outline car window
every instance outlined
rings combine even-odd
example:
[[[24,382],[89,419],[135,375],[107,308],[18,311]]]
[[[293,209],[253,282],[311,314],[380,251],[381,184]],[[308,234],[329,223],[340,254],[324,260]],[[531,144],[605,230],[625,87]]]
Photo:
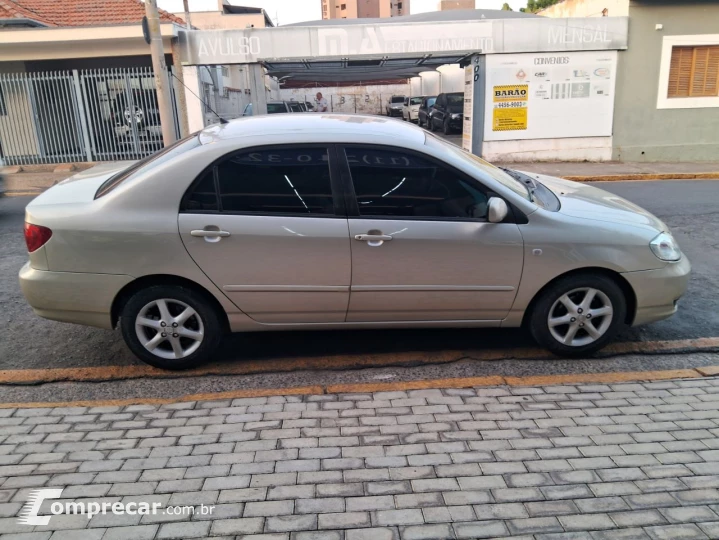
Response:
[[[347,147],[346,153],[359,209],[360,216],[387,217],[486,219],[488,198],[479,185],[465,179],[460,174],[433,161],[416,155],[392,149],[380,149],[361,147]]]
[[[415,97],[410,99],[410,105],[417,105],[421,103],[422,102],[422,98],[420,97]]]
[[[244,110],[243,115],[244,116],[252,116],[253,114],[253,107],[251,103],[249,104],[247,104]]]
[[[267,110],[268,114],[283,113],[288,112],[284,103],[268,103],[267,106]]]
[[[292,112],[303,112],[300,104],[296,102],[290,102],[289,104],[291,113]]]
[[[462,94],[449,94],[446,98],[449,105],[462,105],[464,102],[464,95]]]
[[[220,208],[221,212],[235,212],[269,214],[316,214],[321,215],[334,214],[327,148],[311,147],[307,148],[288,148],[266,149],[239,153],[216,164],[217,184],[219,188]]]
[[[214,176],[214,168],[210,168],[204,172],[185,197],[182,204],[183,209],[189,211],[219,211],[219,203],[216,190]]]
[[[433,98],[429,98],[427,101],[427,107],[430,107],[436,104],[437,98],[435,97]]]
[[[394,96],[391,98],[391,102],[394,103],[403,103],[405,98],[402,96]]]

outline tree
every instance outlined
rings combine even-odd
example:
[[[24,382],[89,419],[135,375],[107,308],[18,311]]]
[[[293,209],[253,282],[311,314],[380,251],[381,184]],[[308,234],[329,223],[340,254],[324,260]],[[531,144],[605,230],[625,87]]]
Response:
[[[527,8],[521,8],[520,11],[534,13],[551,6],[563,0],[527,0]]]
[[[508,11],[513,11],[513,10],[509,5],[507,2],[505,2],[502,7],[501,10]]]

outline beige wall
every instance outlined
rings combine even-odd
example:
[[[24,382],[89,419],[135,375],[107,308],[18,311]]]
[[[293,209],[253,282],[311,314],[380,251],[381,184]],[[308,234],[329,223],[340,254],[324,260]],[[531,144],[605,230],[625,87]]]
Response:
[[[23,83],[9,75],[0,76],[0,85],[3,90],[3,97],[6,111],[6,115],[0,115],[0,144],[6,157],[14,156],[37,155],[39,150],[39,144],[32,117],[32,108],[27,89]],[[21,62],[1,62],[0,72],[5,74],[26,72],[24,66]]]
[[[628,16],[629,8],[629,0],[565,0],[537,13],[546,17],[599,17],[603,16],[603,10],[607,10],[606,16],[616,17],[619,16]]]
[[[251,25],[257,28],[262,28],[266,27],[265,18],[262,14],[227,14],[216,11],[210,12],[191,12],[190,16],[192,25],[200,29],[206,30],[219,29],[243,29]],[[184,18],[184,13],[176,13],[177,16]]]
[[[383,18],[410,14],[410,0],[321,0],[323,19],[356,18]],[[402,4],[401,10],[398,6],[398,2]],[[345,9],[341,9],[344,4]]]

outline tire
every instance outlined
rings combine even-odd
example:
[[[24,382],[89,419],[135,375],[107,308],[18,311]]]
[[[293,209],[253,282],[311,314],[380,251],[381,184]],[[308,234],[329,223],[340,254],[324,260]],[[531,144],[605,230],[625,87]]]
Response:
[[[529,316],[529,330],[536,341],[556,355],[566,357],[577,357],[590,355],[600,350],[614,339],[625,323],[627,308],[626,298],[620,286],[611,278],[602,274],[587,273],[568,276],[557,281],[544,290],[534,305]],[[592,313],[587,313],[586,306],[582,308],[582,302],[586,303],[587,295],[590,289],[596,291],[589,306]],[[570,311],[560,299],[566,296],[574,307],[574,312]],[[557,324],[550,326],[550,316],[557,322],[568,319],[567,324]],[[608,307],[611,313],[606,315],[598,315]],[[594,337],[587,331],[588,325],[595,331]],[[572,341],[567,344],[566,339],[571,337]],[[574,326],[574,334],[569,335]],[[586,317],[594,314],[593,319]],[[565,341],[559,340],[563,336]]]
[[[435,129],[434,122],[433,118],[429,117],[428,120],[428,128],[430,132],[435,132]]]
[[[169,370],[183,370],[205,363],[210,360],[220,343],[223,335],[223,327],[217,310],[200,294],[191,289],[180,286],[151,286],[138,292],[129,299],[122,311],[120,325],[124,341],[133,353],[142,361],[157,368]],[[159,339],[153,353],[141,341],[141,334],[148,342],[164,329],[172,330],[170,321],[162,321],[158,301],[163,302],[172,318],[176,317],[188,307],[195,312],[185,322],[177,323],[182,330],[202,336],[197,346],[198,339],[180,336],[176,338],[185,356],[176,357],[171,337]],[[138,317],[142,315],[152,326],[137,324]],[[161,324],[164,322],[167,326],[155,328],[154,323]]]
[[[420,117],[418,117],[417,123],[418,127],[423,127],[423,125],[422,121]]]
[[[451,130],[448,119],[446,119],[443,124],[443,132],[446,136],[447,135],[451,134]]]

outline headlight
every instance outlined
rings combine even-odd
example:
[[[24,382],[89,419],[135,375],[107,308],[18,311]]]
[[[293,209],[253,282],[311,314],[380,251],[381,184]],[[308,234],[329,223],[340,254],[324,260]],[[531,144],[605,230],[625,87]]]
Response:
[[[458,119],[462,117],[463,116],[459,113],[455,113],[451,115],[452,119]]]
[[[678,245],[672,235],[666,232],[662,232],[653,239],[650,243],[650,248],[657,258],[664,261],[677,261],[681,259],[682,254]]]

